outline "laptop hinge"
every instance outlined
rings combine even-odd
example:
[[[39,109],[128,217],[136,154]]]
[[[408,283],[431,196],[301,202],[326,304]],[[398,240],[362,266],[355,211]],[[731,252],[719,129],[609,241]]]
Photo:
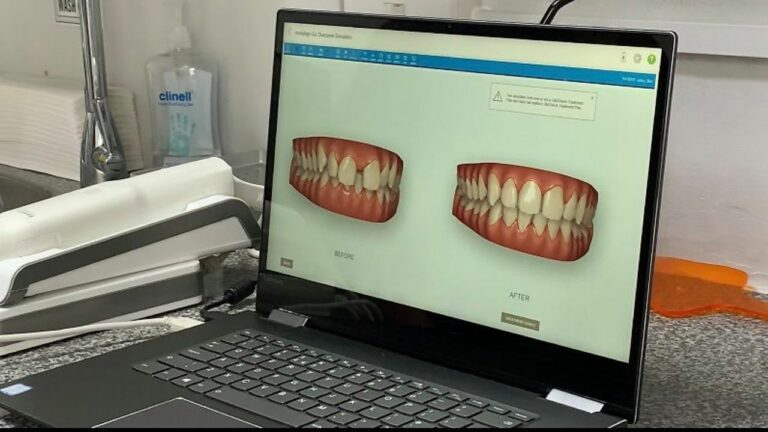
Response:
[[[554,388],[545,399],[580,410],[591,414],[601,412],[604,406],[604,403],[592,400],[566,392]]]
[[[283,309],[273,309],[268,318],[271,321],[284,325],[291,327],[296,328],[304,327],[308,321],[309,317],[287,310]]]

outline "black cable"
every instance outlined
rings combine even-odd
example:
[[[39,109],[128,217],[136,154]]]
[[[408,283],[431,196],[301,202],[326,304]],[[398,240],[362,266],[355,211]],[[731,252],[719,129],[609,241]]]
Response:
[[[554,0],[547,10],[540,24],[544,25],[548,25],[552,23],[559,10],[564,7],[573,2],[575,0]]]
[[[212,321],[216,317],[211,310],[224,305],[228,305],[235,306],[247,298],[255,292],[256,288],[256,282],[249,280],[243,280],[229,288],[223,293],[221,299],[206,305],[201,309],[200,314],[201,318],[206,322]]]

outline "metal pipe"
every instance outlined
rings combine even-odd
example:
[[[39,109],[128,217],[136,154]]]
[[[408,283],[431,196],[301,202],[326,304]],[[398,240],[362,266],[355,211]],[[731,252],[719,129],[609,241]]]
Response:
[[[80,170],[81,174],[81,186],[85,187],[104,182],[128,177],[126,161],[123,150],[108,103],[108,87],[106,77],[106,64],[104,52],[101,6],[101,0],[79,0],[81,15],[81,29],[85,79],[85,98],[86,118],[81,146]]]

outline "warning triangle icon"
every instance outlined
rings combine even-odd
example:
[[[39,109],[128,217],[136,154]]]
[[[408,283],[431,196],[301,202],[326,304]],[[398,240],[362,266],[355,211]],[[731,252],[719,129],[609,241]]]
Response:
[[[503,102],[503,98],[501,93],[499,90],[499,93],[498,91],[493,99],[494,102]]]

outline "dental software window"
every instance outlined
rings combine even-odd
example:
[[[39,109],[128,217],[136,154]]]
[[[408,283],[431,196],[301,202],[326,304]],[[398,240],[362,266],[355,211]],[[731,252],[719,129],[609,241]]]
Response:
[[[286,24],[271,212],[268,269],[404,304],[625,362],[629,360],[631,335],[661,51],[642,48],[502,39]]]

